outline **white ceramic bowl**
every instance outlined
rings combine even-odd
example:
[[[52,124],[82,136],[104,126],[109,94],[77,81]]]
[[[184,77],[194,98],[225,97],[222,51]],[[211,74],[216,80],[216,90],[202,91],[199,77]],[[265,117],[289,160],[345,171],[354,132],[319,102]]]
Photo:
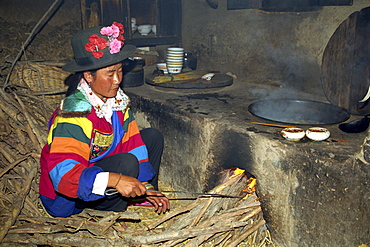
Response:
[[[321,141],[325,140],[330,137],[330,132],[328,129],[321,127],[312,127],[306,130],[306,136],[310,139],[316,141]]]
[[[184,53],[167,53],[167,57],[183,57],[184,55]]]
[[[158,63],[157,66],[158,69],[163,71],[165,73],[163,74],[168,74],[167,68],[167,64],[165,63]]]
[[[167,58],[178,58],[183,59],[184,56],[182,52],[181,54],[167,54]]]
[[[183,64],[169,63],[167,63],[167,68],[172,67],[182,68],[183,66]]]
[[[184,50],[184,48],[178,47],[171,47],[167,48],[167,51],[172,51],[183,52]]]
[[[169,63],[181,63],[182,64],[183,63],[183,59],[166,59],[166,62]]]
[[[173,74],[177,74],[181,72],[182,68],[182,67],[177,68],[179,67],[168,67],[167,69],[169,73]]]
[[[175,64],[173,63],[178,64],[183,64],[183,60],[177,60],[169,59],[165,61],[168,63],[166,64],[170,63],[171,64]]]
[[[181,58],[167,58],[166,61],[168,62],[172,62],[183,63],[183,59]]]
[[[293,141],[298,141],[302,139],[305,135],[305,131],[301,128],[295,128],[291,127],[293,128],[284,128],[280,133],[286,140]]]
[[[157,63],[157,68],[163,70],[167,68],[166,63]]]
[[[169,54],[173,55],[178,54],[183,55],[184,53],[183,49],[182,51],[173,51],[169,50],[171,51],[167,51],[167,54]]]
[[[182,68],[182,66],[184,65],[180,64],[167,63],[167,69],[170,68]]]
[[[167,54],[167,58],[179,58],[183,59],[184,56],[183,53],[181,54]]]
[[[151,29],[154,34],[156,34],[156,25],[152,25],[152,29]]]
[[[151,25],[139,25],[137,28],[137,29],[141,35],[145,36],[149,34],[150,33],[152,28]]]

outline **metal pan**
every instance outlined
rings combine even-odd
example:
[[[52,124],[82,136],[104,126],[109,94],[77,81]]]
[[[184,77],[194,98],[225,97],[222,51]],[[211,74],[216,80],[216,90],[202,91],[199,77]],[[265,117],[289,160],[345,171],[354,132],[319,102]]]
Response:
[[[254,115],[265,119],[284,123],[308,125],[315,125],[336,124],[347,120],[350,116],[347,110],[337,106],[326,103],[308,100],[284,99],[263,99],[265,100],[258,101],[249,105],[248,110]]]

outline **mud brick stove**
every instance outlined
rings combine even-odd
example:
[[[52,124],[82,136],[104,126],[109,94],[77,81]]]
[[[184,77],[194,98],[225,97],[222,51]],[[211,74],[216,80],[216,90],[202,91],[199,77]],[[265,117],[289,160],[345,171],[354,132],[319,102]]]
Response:
[[[323,142],[302,141],[298,142],[290,142],[283,139],[278,133],[282,128],[254,125],[249,122],[262,120],[248,112],[248,105],[254,97],[248,93],[255,89],[256,85],[249,85],[247,90],[240,90],[241,85],[233,85],[216,91],[207,93],[169,92],[161,91],[149,85],[127,89],[138,112],[136,114],[139,123],[143,126],[152,126],[161,130],[166,136],[166,151],[163,160],[163,181],[172,184],[174,188],[197,192],[206,191],[215,185],[216,174],[223,169],[235,166],[245,169],[258,178],[258,193],[261,198],[265,216],[277,239],[281,240],[287,246],[314,246],[312,244],[323,243],[319,246],[353,246],[353,238],[366,239],[369,216],[369,174],[370,150],[368,133],[348,134],[339,130],[337,125],[324,126],[331,131],[331,138]],[[316,96],[302,93],[301,96],[311,98]],[[269,88],[261,88],[264,92],[268,95]],[[312,126],[300,126],[306,128]]]

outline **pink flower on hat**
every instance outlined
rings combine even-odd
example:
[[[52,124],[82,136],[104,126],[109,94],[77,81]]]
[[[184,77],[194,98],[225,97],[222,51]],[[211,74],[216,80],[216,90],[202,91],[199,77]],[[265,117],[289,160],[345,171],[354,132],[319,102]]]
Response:
[[[124,40],[125,40],[122,34],[124,33],[124,27],[121,23],[115,22],[113,22],[112,26],[104,27],[100,30],[100,34],[105,35],[107,36],[108,40],[101,38],[96,34],[91,35],[89,38],[89,43],[86,44],[85,47],[86,50],[92,53],[95,58],[101,58],[104,54],[105,53],[101,51],[99,51],[105,49],[108,45],[110,50],[110,54],[114,54],[119,52],[123,46],[124,44]]]
[[[112,36],[117,39],[117,40],[122,42],[122,47],[124,44],[124,40],[125,40],[123,35],[124,31],[124,27],[121,23],[115,22],[113,22],[112,26],[113,32]]]
[[[117,40],[116,38],[115,40],[111,41],[109,47],[110,45],[110,53],[113,54],[119,52],[122,46],[122,42]]]
[[[112,31],[113,33],[112,34],[113,38],[117,38],[120,34],[120,30],[119,27],[118,27],[114,25],[112,25]]]
[[[100,32],[103,36],[104,35],[111,36],[113,33],[112,27],[103,27]]]
[[[119,37],[119,35],[123,33],[123,28],[122,29],[122,31],[119,26],[115,25],[116,24],[121,24],[116,22],[112,24],[112,26],[107,27],[103,27],[100,32],[103,35],[105,35],[113,37],[115,39]],[[121,23],[122,27],[123,27],[123,26]]]

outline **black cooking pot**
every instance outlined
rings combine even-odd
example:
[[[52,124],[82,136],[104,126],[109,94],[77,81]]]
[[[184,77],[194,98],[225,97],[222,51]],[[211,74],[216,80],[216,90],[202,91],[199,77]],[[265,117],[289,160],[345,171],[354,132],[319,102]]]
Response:
[[[345,109],[331,104],[308,100],[284,99],[263,99],[265,100],[258,101],[249,105],[248,109],[252,114],[265,119],[284,123],[308,125],[313,125],[336,124],[347,120],[351,116]]]
[[[132,59],[130,58],[125,60],[122,62],[123,66],[123,80],[121,84],[121,88],[130,87],[135,87],[140,86],[144,84],[144,71],[143,67],[145,66],[145,60],[140,57],[135,57]]]
[[[352,121],[347,123],[343,123],[338,126],[340,130],[341,130],[348,133],[360,133],[365,131],[368,129],[370,122],[370,118],[367,117],[369,116],[364,116],[363,118]]]

